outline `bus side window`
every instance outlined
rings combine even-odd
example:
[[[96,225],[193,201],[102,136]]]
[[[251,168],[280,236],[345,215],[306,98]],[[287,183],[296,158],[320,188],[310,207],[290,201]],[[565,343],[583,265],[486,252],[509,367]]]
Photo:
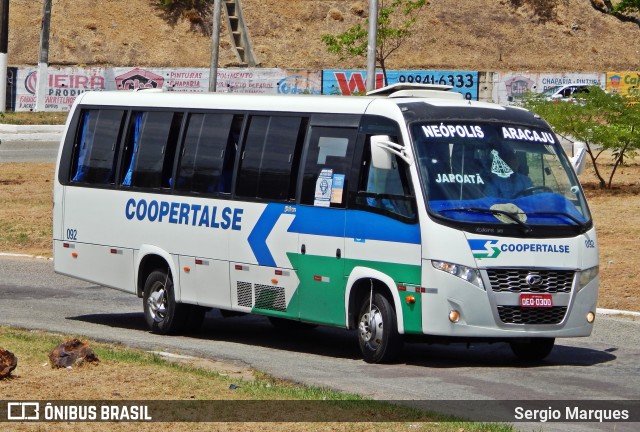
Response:
[[[170,188],[171,184],[173,164],[183,113],[151,111],[147,112],[133,112],[126,146],[123,166],[125,170],[122,185],[146,188]]]
[[[245,144],[243,148],[237,179],[236,190],[236,195],[244,197],[284,201],[294,200],[297,169],[307,123],[306,119],[300,117],[280,116],[250,116]]]
[[[357,197],[357,206],[366,210],[398,217],[411,219],[415,218],[416,212],[415,197],[410,187],[408,169],[406,163],[396,156],[394,156],[391,170],[374,168],[371,162],[371,153],[368,138],[365,147],[364,161],[360,176]],[[397,138],[392,137],[392,141],[397,142]]]
[[[306,158],[302,183],[301,198],[302,204],[326,207],[337,207],[344,208],[346,204],[348,177],[351,169],[353,154],[357,133],[357,128],[337,128],[321,126],[312,127]]]
[[[115,183],[115,168],[117,161],[118,146],[124,114],[123,110],[94,109],[82,112],[72,164],[71,177],[71,183],[101,184],[105,185]]]
[[[232,174],[239,132],[238,120],[242,121],[242,115],[235,118],[233,114],[208,114],[195,113],[189,114],[175,186],[176,190],[181,191],[203,193],[230,193],[230,174]]]

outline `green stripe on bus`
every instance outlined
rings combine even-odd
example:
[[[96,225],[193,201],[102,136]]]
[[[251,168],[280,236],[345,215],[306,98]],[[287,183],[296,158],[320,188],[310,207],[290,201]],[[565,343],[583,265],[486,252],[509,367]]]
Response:
[[[270,294],[261,294],[260,303],[256,300],[254,311],[262,314],[302,320],[315,323],[346,327],[345,316],[345,295],[347,278],[355,267],[364,267],[379,271],[391,277],[396,284],[407,284],[420,286],[421,269],[419,265],[412,265],[364,260],[338,259],[334,257],[307,255],[289,253],[288,257],[297,273],[300,283],[285,310],[279,309],[274,296]],[[402,306],[405,327],[414,332],[421,332],[421,315],[419,297],[418,293],[416,304],[411,306],[406,304],[401,294]]]

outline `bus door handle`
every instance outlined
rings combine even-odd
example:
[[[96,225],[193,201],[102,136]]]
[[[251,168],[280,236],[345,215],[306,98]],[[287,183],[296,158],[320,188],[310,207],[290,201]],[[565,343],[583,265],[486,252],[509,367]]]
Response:
[[[341,250],[339,247],[336,251],[336,256],[338,259],[341,258]]]
[[[306,248],[305,244],[302,244],[301,249],[301,254],[306,254]]]

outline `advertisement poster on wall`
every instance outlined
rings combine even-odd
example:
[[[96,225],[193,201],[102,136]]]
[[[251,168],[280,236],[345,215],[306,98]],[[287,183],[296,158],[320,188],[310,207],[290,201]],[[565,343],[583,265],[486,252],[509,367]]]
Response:
[[[86,91],[95,90],[101,90],[105,88],[105,68],[82,68],[70,67],[68,68],[48,68],[48,80],[44,105],[44,111],[68,111],[78,95]],[[35,109],[36,101],[37,69],[33,68],[18,68],[16,78],[16,94],[15,111],[31,111]]]
[[[478,100],[478,71],[438,71],[416,70],[392,70],[387,72],[387,84],[404,83],[445,85],[452,86],[454,91],[460,92],[469,100]],[[322,93],[329,95],[350,95],[366,93],[366,70],[323,70]],[[380,71],[376,72],[375,88],[384,87],[384,74]]]
[[[48,83],[44,111],[69,111],[76,97],[83,92],[93,90],[117,90],[162,89],[169,91],[194,92],[207,92],[209,85],[209,69],[201,68],[159,68],[118,67],[114,68],[48,68]],[[217,92],[263,94],[321,94],[321,73],[303,70],[267,69],[218,69]],[[36,106],[37,69],[33,67],[15,69],[15,111],[32,111]]]
[[[604,88],[605,77],[605,73],[532,73],[526,72],[520,73],[509,72],[507,73],[494,73],[493,92],[492,97],[494,102],[504,105],[507,105],[521,97],[527,92],[542,93],[555,86],[577,84],[598,85]]]
[[[220,93],[280,94],[320,93],[320,73],[294,70],[290,71],[276,68],[264,69],[249,68],[243,69],[226,69],[222,68],[217,70],[216,91]],[[113,68],[108,71],[107,84],[107,90],[128,90],[146,88],[160,88],[171,91],[192,92],[207,92],[209,85],[209,69],[201,68],[182,68],[178,69],[168,68]]]
[[[606,77],[606,91],[614,93],[618,93],[624,96],[640,97],[640,72],[607,72]]]
[[[217,78],[218,92],[262,94],[320,94],[321,90],[320,81],[320,72],[311,72],[304,70],[293,70],[289,71],[282,69],[275,68],[267,69],[219,69]]]

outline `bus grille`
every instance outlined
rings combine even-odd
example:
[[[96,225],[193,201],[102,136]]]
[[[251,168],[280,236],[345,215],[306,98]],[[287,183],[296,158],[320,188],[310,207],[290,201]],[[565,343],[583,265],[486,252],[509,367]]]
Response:
[[[548,308],[531,308],[516,306],[497,306],[499,316],[502,322],[508,324],[559,324],[564,318],[566,314],[567,308],[566,306],[559,306]]]
[[[491,287],[494,292],[513,292],[517,293],[528,292],[559,293],[570,293],[575,272],[571,270],[544,270],[522,269],[489,269],[487,272],[490,281]],[[531,286],[526,280],[528,275],[538,275],[541,279],[541,283],[537,286]]]
[[[237,281],[237,301],[239,306],[248,307],[253,307],[261,309],[276,311],[287,311],[284,287],[273,286],[260,284],[253,284],[249,282]],[[253,299],[255,293],[255,304]]]
[[[286,304],[284,288],[280,287],[259,284],[255,284],[255,307],[257,308],[276,311],[286,311]]]
[[[247,282],[237,282],[237,302],[239,306],[248,307],[252,307],[252,284]]]

